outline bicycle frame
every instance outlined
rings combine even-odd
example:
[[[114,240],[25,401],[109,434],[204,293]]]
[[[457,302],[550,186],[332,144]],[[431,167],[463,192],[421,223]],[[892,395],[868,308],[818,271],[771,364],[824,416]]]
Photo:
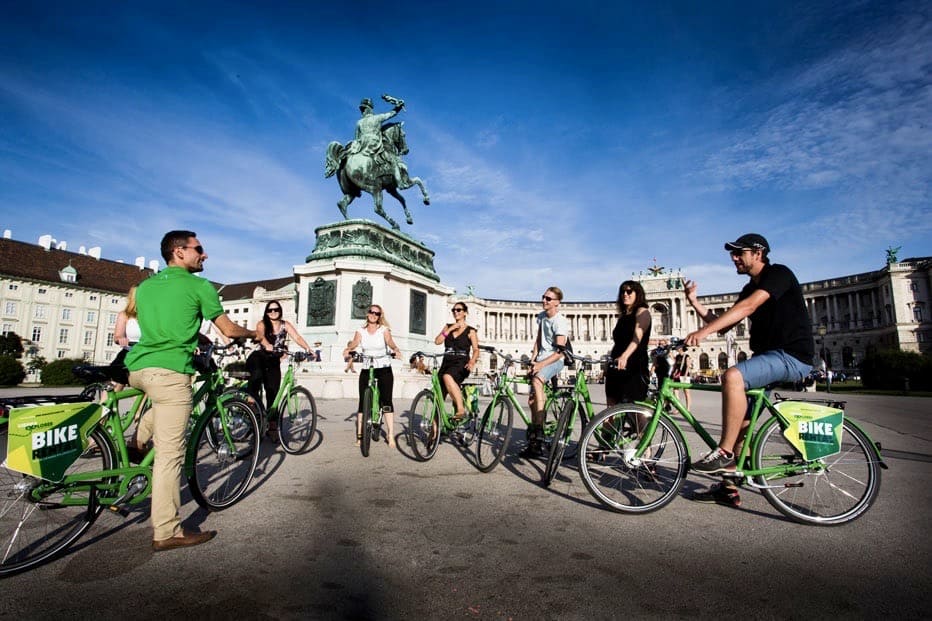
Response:
[[[501,371],[492,395],[492,403],[493,407],[503,398],[509,401],[526,426],[531,424],[531,419],[519,400],[518,394],[512,386],[520,384],[528,385],[532,391],[531,379],[524,377],[507,375],[507,369],[515,360],[506,360],[506,366]],[[564,386],[554,390],[549,382],[544,383],[545,402],[544,411],[549,412],[554,409],[554,404],[558,399],[569,396],[569,392]],[[545,438],[550,437],[555,429],[556,420],[545,421],[544,430]]]
[[[468,420],[470,416],[474,417],[479,415],[478,407],[475,408],[468,403],[465,391],[462,396],[467,417],[461,420],[455,421],[451,411],[447,407],[439,374],[439,366],[437,363],[437,358],[442,358],[444,354],[426,354],[419,352],[422,356],[431,358],[433,360],[430,373],[431,381],[431,391],[433,395],[435,406],[441,422],[441,433],[447,434],[455,430]]]
[[[377,381],[375,377],[375,366],[370,366],[368,370],[368,388],[371,392],[370,412],[363,413],[364,417],[367,413],[375,426],[382,423],[382,414],[380,405],[380,394]]]

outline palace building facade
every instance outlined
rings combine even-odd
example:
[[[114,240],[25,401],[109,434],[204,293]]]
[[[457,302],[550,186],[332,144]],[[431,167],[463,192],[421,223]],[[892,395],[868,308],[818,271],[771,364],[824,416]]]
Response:
[[[100,258],[100,248],[72,252],[46,235],[36,245],[10,240],[8,232],[0,241],[0,325],[3,333],[15,333],[23,339],[26,365],[30,356],[41,356],[50,361],[59,358],[81,358],[103,364],[114,358],[119,348],[113,342],[113,328],[129,289],[156,271],[159,263],[139,257],[132,265]],[[932,256],[892,262],[875,271],[801,284],[812,321],[815,349],[833,369],[854,369],[871,352],[885,348],[926,353],[932,350],[932,322],[929,317],[932,300]],[[426,316],[426,325],[432,329],[447,320],[453,301],[462,300],[469,304],[469,322],[477,328],[481,342],[518,356],[530,352],[540,302],[476,297],[471,293],[450,296],[443,317]],[[216,286],[232,321],[254,328],[269,300],[281,302],[287,316],[311,342],[320,340],[306,317],[299,317],[298,275]],[[654,345],[672,337],[681,338],[698,327],[698,319],[684,297],[682,274],[654,266],[634,278],[644,285],[653,322],[652,341]],[[611,334],[617,318],[614,301],[563,301],[561,311],[570,321],[574,351],[595,357],[611,352]],[[711,375],[749,354],[747,319],[724,336],[714,334],[691,352],[695,368]],[[738,293],[700,296],[704,305],[720,313],[734,304]],[[345,340],[323,344],[323,360],[337,362]],[[393,331],[402,348],[408,334],[403,322],[393,324]]]

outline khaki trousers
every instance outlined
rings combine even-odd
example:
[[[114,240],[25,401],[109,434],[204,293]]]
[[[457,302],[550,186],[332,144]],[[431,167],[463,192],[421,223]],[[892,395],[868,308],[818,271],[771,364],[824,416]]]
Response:
[[[145,392],[152,403],[152,408],[143,418],[145,425],[140,420],[140,425],[151,429],[155,455],[153,467],[151,506],[151,517],[153,529],[153,540],[163,540],[181,534],[180,505],[180,480],[186,449],[185,434],[192,407],[191,376],[162,368],[147,368],[130,372],[129,379],[130,385]]]

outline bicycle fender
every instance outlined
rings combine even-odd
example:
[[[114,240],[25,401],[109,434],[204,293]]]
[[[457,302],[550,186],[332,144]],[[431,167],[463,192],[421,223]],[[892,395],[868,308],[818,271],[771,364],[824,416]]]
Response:
[[[852,419],[845,416],[844,420],[844,424],[855,428],[870,440],[869,445],[881,468],[885,469],[889,469],[882,456],[878,445],[864,430],[862,426]],[[780,418],[773,416],[758,427],[758,429],[754,434],[753,441],[749,455],[755,454],[758,449],[758,445],[766,430],[771,426],[780,424]]]
[[[874,441],[868,433],[864,430],[862,426],[852,419],[845,416],[844,423],[845,425],[849,425],[857,429],[863,433],[865,437],[869,439],[871,448],[878,461],[878,462],[883,469],[889,469],[889,466],[885,462],[881,454],[881,449],[878,443]]]

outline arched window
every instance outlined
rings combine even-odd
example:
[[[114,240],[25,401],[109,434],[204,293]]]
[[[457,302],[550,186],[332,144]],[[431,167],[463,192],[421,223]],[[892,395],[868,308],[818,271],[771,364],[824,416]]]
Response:
[[[743,361],[747,360],[747,356],[746,352],[742,351],[739,351],[737,355],[737,361]]]
[[[720,370],[724,370],[728,368],[728,356],[726,352],[721,352],[718,356],[718,367]]]
[[[699,357],[699,369],[705,370],[710,368],[709,357],[707,353],[701,353]]]
[[[653,322],[652,330],[652,334],[659,336],[671,334],[671,315],[668,307],[660,303],[656,303],[651,308],[653,318],[658,320]]]

